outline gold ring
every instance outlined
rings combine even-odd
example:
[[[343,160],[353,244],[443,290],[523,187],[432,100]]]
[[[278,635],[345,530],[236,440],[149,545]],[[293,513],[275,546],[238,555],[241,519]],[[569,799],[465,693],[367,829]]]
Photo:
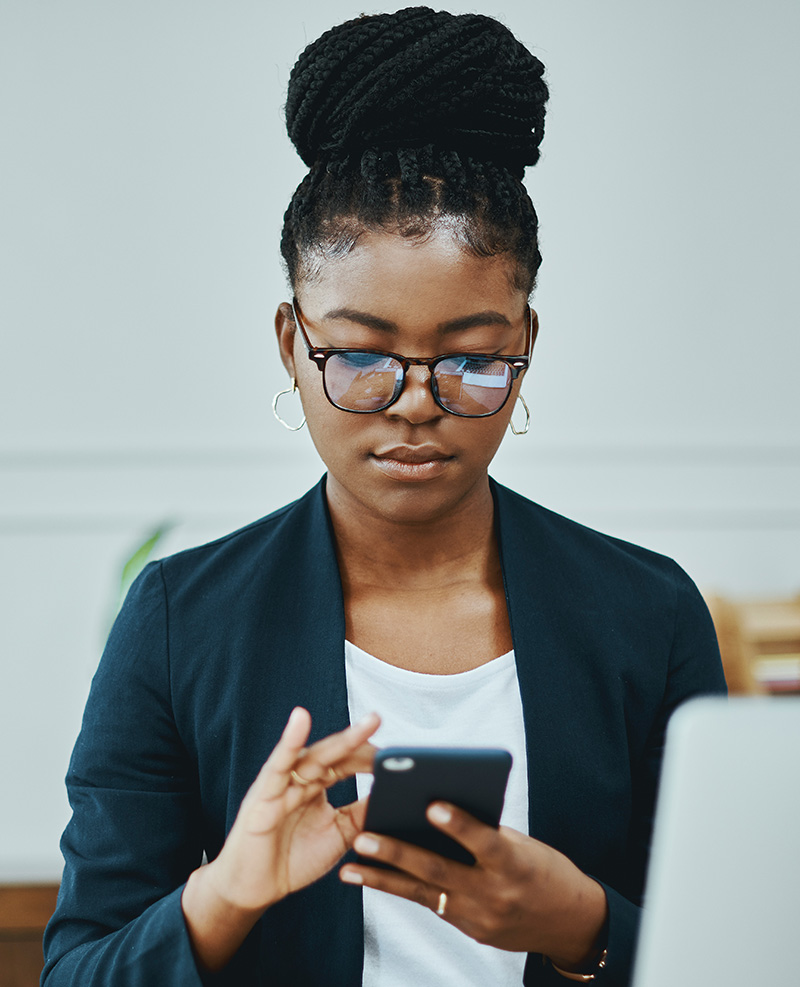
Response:
[[[302,777],[296,770],[292,769],[290,772],[291,777],[295,782],[301,786],[307,786],[313,783],[308,779]]]
[[[438,903],[436,910],[436,914],[441,917],[444,917],[447,904],[447,896],[446,892],[442,891],[439,896]]]
[[[340,776],[337,772],[332,766],[328,766],[328,770],[330,781],[337,782],[341,780]]]

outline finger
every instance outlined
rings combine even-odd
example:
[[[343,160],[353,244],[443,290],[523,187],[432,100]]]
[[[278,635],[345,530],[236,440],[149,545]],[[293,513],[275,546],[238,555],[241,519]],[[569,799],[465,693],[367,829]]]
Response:
[[[351,763],[357,766],[358,772],[367,772],[372,773],[374,765],[374,758],[380,749],[369,741],[365,741],[348,756],[341,761],[337,762],[337,766]]]
[[[310,781],[321,780],[325,783],[334,783],[339,778],[334,778],[329,769],[337,770],[346,769],[345,777],[358,771],[371,771],[376,748],[365,742],[379,728],[380,720],[377,714],[371,713],[361,721],[340,732],[320,740],[303,752],[302,757],[293,767],[302,778]]]
[[[445,833],[469,851],[479,863],[491,860],[499,851],[501,843],[498,830],[482,822],[463,810],[449,803],[435,802],[428,807],[426,814],[429,821],[438,829]]]
[[[417,903],[435,912],[438,907],[442,889],[428,884],[409,875],[382,869],[368,867],[363,865],[347,864],[339,870],[340,879],[346,883],[359,885],[382,891]],[[449,921],[450,906],[442,917]]]
[[[295,707],[292,711],[279,741],[266,763],[274,770],[286,772],[290,770],[298,758],[302,753],[311,729],[311,717],[309,712],[302,707]]]
[[[347,847],[352,847],[354,839],[363,829],[368,801],[368,796],[357,801],[341,807],[337,810],[336,821],[337,826]]]
[[[438,854],[409,843],[386,836],[369,833],[361,833],[354,841],[354,848],[360,855],[386,863],[425,884],[436,887],[440,890],[466,889],[472,885],[474,877],[474,868],[449,859]]]
[[[380,718],[377,713],[372,712],[360,721],[337,733],[333,734],[318,741],[307,750],[307,755],[314,758],[323,766],[331,765],[351,755],[365,744],[369,737],[373,735],[380,725]]]
[[[367,741],[359,746],[349,757],[341,761],[336,763],[337,770],[347,768],[351,769],[353,773],[373,773],[375,757],[379,749],[373,744]]]
[[[290,781],[290,772],[301,753],[308,738],[311,728],[311,716],[303,707],[296,707],[292,711],[277,744],[259,772],[248,794],[260,799],[277,797],[285,790]]]
[[[320,765],[320,769],[324,771],[319,780],[326,788],[360,773],[369,774],[373,772],[375,755],[377,748],[368,742],[361,745],[348,757],[327,766]],[[301,771],[305,775],[305,767]]]

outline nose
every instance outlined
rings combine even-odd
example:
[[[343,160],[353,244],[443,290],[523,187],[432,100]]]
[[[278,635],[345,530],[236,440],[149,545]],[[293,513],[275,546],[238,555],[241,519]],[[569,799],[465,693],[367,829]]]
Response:
[[[431,375],[430,370],[427,366],[411,365],[407,371],[402,392],[398,400],[384,412],[392,418],[401,418],[413,424],[421,424],[441,417],[444,413],[436,403],[434,399],[431,387]]]

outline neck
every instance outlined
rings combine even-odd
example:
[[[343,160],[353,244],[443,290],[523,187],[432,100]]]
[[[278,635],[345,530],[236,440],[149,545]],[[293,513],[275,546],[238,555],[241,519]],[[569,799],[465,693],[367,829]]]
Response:
[[[441,588],[444,583],[464,581],[465,576],[497,568],[499,563],[494,533],[494,506],[487,475],[453,508],[443,515],[416,521],[402,520],[370,514],[328,475],[327,497],[335,535],[340,568],[345,585],[356,582],[421,589],[428,585]]]

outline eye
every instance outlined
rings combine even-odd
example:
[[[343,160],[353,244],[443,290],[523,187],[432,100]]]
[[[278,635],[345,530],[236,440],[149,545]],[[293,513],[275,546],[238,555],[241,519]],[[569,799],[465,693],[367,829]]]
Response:
[[[472,377],[479,376],[485,376],[489,377],[500,376],[505,377],[507,368],[505,362],[485,357],[471,357],[465,355],[448,359],[439,364],[439,368],[442,373],[468,375]]]
[[[387,362],[387,357],[380,354],[362,351],[347,351],[347,352],[336,354],[336,360],[344,367],[354,370],[378,369],[383,364]]]
[[[492,361],[481,358],[465,358],[462,368],[462,372],[472,374],[491,374],[496,372],[497,361]]]

